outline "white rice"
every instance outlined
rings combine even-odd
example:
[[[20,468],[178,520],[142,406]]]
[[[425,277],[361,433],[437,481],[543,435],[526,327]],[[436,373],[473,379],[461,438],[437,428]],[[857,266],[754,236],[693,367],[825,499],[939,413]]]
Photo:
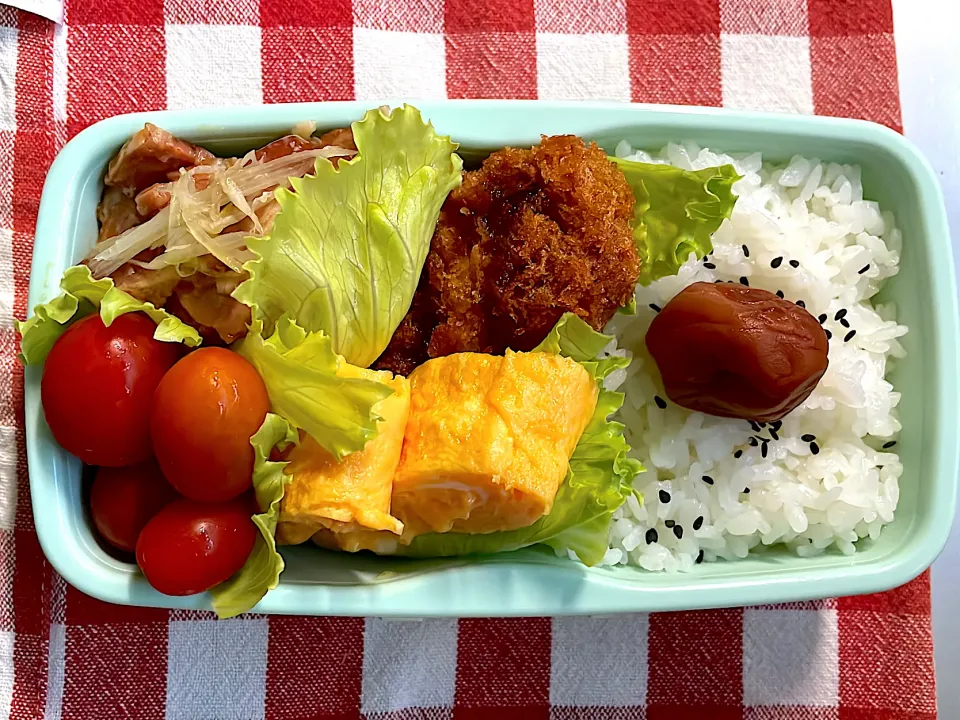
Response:
[[[885,379],[889,359],[905,354],[897,339],[908,330],[895,322],[895,308],[870,303],[885,279],[897,273],[902,238],[891,215],[863,198],[859,168],[794,156],[786,166],[763,163],[760,154],[729,157],[689,144],[669,145],[655,156],[635,151],[624,141],[616,150],[618,156],[694,169],[732,163],[743,177],[733,188],[739,196],[733,215],[714,234],[712,255],[699,262],[692,257],[677,274],[636,290],[637,315],[617,315],[608,328],[635,358],[623,376],[610,379],[609,386],[621,381],[626,397],[619,419],[626,425],[628,442],[647,469],[633,484],[643,495],[643,504],[631,496],[614,517],[605,564],[633,564],[649,570],[689,571],[698,560],[734,559],[771,545],[784,544],[804,558],[835,549],[851,555],[859,538],[876,538],[897,507],[902,466],[894,448],[885,450],[882,445],[895,439],[901,427],[895,409],[901,397]],[[684,287],[696,281],[738,281],[745,277],[751,286],[784,293],[790,301],[802,300],[813,316],[828,315],[824,325],[831,333],[828,371],[807,401],[783,419],[777,439],[768,441],[766,458],[750,437],[771,438],[769,424],[757,433],[747,421],[723,419],[687,411],[667,401],[666,410],[657,406],[655,396],[666,399],[656,366],[645,350],[644,335],[656,312],[649,305],[663,306]],[[807,434],[815,436],[819,454],[814,455]],[[848,328],[834,318],[845,309]],[[775,257],[784,258],[777,269],[770,267]]]

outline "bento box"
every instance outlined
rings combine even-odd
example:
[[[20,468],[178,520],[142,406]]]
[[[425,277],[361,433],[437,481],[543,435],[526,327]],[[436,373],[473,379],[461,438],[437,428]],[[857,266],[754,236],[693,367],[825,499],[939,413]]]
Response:
[[[881,297],[898,305],[898,320],[911,328],[902,341],[907,356],[897,364],[890,378],[901,394],[899,448],[903,469],[897,515],[876,540],[861,539],[854,555],[830,552],[806,558],[781,548],[735,561],[698,564],[687,572],[650,572],[627,566],[590,568],[534,547],[476,560],[412,560],[330,552],[302,545],[283,549],[286,566],[279,585],[255,609],[262,613],[404,617],[564,615],[678,610],[785,602],[881,591],[907,582],[930,565],[946,542],[955,511],[960,445],[957,440],[958,375],[958,311],[951,243],[940,189],[931,167],[908,141],[885,127],[854,120],[628,104],[513,101],[442,101],[417,103],[425,118],[458,143],[467,164],[500,147],[536,145],[542,134],[577,134],[612,153],[623,138],[636,148],[658,148],[669,142],[689,141],[731,153],[762,152],[765,159],[786,161],[798,153],[861,166],[865,196],[893,211],[904,237],[900,273],[886,284]],[[103,120],[80,133],[59,153],[46,179],[39,213],[29,296],[30,309],[55,297],[63,270],[79,261],[97,240],[96,210],[106,164],[128,137],[149,121],[217,153],[247,151],[289,131],[297,123],[314,120],[321,129],[346,126],[378,102],[331,102],[130,114]],[[209,609],[209,596],[170,597],[153,590],[133,565],[118,561],[99,546],[82,502],[81,463],[56,444],[44,419],[40,401],[40,368],[28,367],[25,376],[25,414],[30,487],[37,531],[45,555],[66,581],[90,595],[112,603],[172,608]]]

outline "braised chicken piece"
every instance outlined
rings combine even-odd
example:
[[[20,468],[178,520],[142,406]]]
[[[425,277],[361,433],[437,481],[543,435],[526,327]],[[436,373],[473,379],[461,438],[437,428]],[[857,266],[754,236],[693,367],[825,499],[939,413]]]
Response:
[[[154,183],[167,181],[169,174],[185,167],[191,167],[213,161],[214,157],[209,151],[177,138],[153,124],[148,123],[124,144],[116,157],[110,162],[104,183],[108,187],[120,188],[131,198]]]
[[[127,230],[140,224],[143,220],[138,211],[136,203],[119,188],[107,188],[97,209],[97,218],[100,224],[98,243],[121,234]]]
[[[575,136],[543,137],[541,144],[530,149],[507,148],[489,155],[479,170],[465,173],[462,185],[453,190],[443,206],[419,287],[406,318],[375,367],[405,374],[427,359],[461,352],[502,353],[508,348],[526,352],[542,341],[564,312],[574,312],[599,331],[620,307],[631,301],[639,271],[639,261],[630,224],[636,200],[623,174],[594,143],[589,146]]]

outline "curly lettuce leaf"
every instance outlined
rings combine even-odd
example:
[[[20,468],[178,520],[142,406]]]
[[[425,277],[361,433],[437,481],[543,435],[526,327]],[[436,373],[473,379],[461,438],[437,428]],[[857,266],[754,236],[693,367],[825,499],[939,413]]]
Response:
[[[623,394],[603,389],[603,379],[613,371],[629,364],[630,358],[597,357],[614,338],[597,332],[575,315],[566,313],[534,352],[560,353],[580,363],[601,387],[595,410],[571,457],[567,476],[559,489],[550,513],[528,527],[488,534],[432,533],[415,537],[409,546],[398,546],[395,553],[406,556],[431,557],[498,553],[543,543],[561,552],[573,551],[584,564],[591,566],[599,562],[607,550],[609,525],[614,511],[621,506],[632,491],[631,483],[642,467],[638,461],[627,457],[629,447],[623,435],[624,426],[608,419],[623,403]]]
[[[634,236],[641,260],[640,284],[646,285],[655,280],[676,273],[693,251],[699,259],[712,249],[712,235],[732,212],[737,198],[731,187],[740,177],[732,165],[689,171],[669,165],[645,163],[618,158],[610,158],[623,172],[636,197],[634,213]]]
[[[201,341],[198,331],[162,309],[156,308],[153,304],[142,302],[116,287],[110,277],[95,281],[88,266],[78,265],[67,269],[60,283],[62,293],[49,302],[36,306],[33,315],[25,321],[15,321],[16,328],[21,337],[20,361],[25,365],[41,365],[56,341],[73,322],[98,311],[105,325],[109,327],[117,317],[130,312],[143,312],[158,324],[154,337],[163,342],[181,342],[190,347],[197,347]]]
[[[338,377],[337,370],[343,359],[334,352],[331,339],[323,333],[308,333],[287,317],[281,317],[273,334],[267,340],[262,337],[260,324],[256,320],[248,335],[232,347],[255,367],[265,383],[273,412],[281,416],[295,428],[304,430],[329,452],[338,458],[362,449],[369,440],[376,436],[379,417],[373,407],[392,393],[392,389],[382,383],[363,379]]]
[[[250,276],[234,293],[235,298],[253,308],[254,315],[269,331],[285,313],[308,332],[322,332],[329,336],[332,350],[356,366],[367,367],[382,353],[409,308],[421,274],[440,209],[449,192],[461,183],[462,161],[455,153],[457,145],[425,123],[417,109],[407,105],[388,114],[373,109],[352,126],[358,154],[352,161],[341,160],[337,169],[326,159],[317,159],[315,175],[291,180],[293,192],[281,189],[275,193],[281,209],[268,236],[248,240],[248,246],[258,257],[244,265]]]
[[[259,430],[249,440],[255,451],[253,486],[261,512],[251,517],[259,532],[253,549],[244,566],[231,578],[211,589],[212,607],[220,618],[230,618],[251,610],[268,591],[276,587],[284,567],[283,559],[276,549],[275,533],[285,486],[290,478],[282,472],[287,463],[268,460],[275,446],[281,449],[298,441],[298,434],[294,427],[277,415],[268,414]]]

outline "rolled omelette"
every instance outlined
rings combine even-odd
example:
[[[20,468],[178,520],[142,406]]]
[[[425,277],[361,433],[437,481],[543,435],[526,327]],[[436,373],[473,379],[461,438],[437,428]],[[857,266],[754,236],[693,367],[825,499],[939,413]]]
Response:
[[[340,377],[369,379],[387,384],[395,391],[374,408],[382,418],[378,423],[378,434],[360,451],[352,453],[339,461],[308,435],[301,433],[301,442],[288,453],[285,473],[293,477],[285,487],[276,534],[278,544],[298,544],[306,541],[323,528],[335,534],[361,530],[377,530],[399,535],[403,530],[403,524],[391,514],[391,498],[394,475],[398,464],[410,406],[410,384],[406,378],[383,371],[373,371],[342,363],[336,372]]]
[[[589,373],[574,360],[550,353],[516,353],[508,350],[505,357],[466,352],[430,360],[410,373],[410,408],[400,461],[394,478],[391,512],[404,523],[403,541],[426,532],[489,533],[528,526],[550,512],[557,490],[567,474],[569,458],[594,412],[599,390]]]

